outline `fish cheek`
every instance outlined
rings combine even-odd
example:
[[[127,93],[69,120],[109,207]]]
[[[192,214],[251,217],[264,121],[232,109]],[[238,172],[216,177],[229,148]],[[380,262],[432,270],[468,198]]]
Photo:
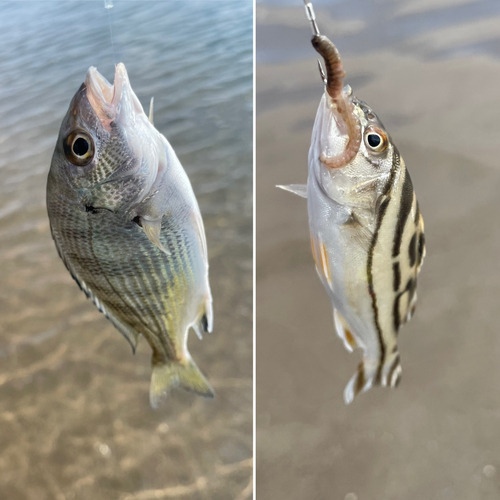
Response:
[[[380,176],[386,176],[390,175],[393,163],[394,151],[393,146],[390,144],[386,151],[381,154],[374,154],[367,151],[367,157],[370,163],[370,174]]]
[[[103,208],[115,212],[128,209],[136,200],[140,198],[145,188],[145,182],[138,179],[125,178],[102,184],[92,189],[91,195],[86,199],[86,204],[95,208]]]

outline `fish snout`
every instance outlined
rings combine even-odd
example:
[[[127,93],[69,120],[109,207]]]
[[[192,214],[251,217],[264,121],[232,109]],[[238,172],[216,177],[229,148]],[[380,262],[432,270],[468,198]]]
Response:
[[[137,97],[131,87],[126,67],[123,63],[116,64],[114,82],[112,86],[103,75],[101,75],[95,67],[90,67],[87,73],[85,84],[88,99],[95,113],[98,117],[105,128],[110,131],[112,122],[126,122],[130,120],[134,120],[137,114],[144,114],[143,109]]]

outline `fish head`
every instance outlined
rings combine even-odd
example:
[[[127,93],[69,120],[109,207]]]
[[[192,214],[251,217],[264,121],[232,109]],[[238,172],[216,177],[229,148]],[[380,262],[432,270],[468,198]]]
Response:
[[[373,110],[365,103],[354,96],[349,85],[344,85],[341,95],[335,100],[325,91],[319,106],[313,130],[309,161],[310,167],[322,189],[328,196],[340,204],[355,208],[374,209],[390,175],[395,161],[399,161],[399,154],[383,124]],[[348,159],[344,153],[349,147],[353,140],[353,129],[359,137],[356,149]],[[335,167],[330,166],[330,158],[335,158]],[[353,127],[346,123],[349,118],[354,122]],[[346,112],[351,115],[346,120]]]
[[[125,66],[122,62],[116,66],[114,84],[110,84],[94,67],[89,68],[85,81],[72,99],[69,109],[62,123],[51,167],[53,174],[64,180],[76,194],[78,199],[83,205],[117,212],[126,211],[143,200],[152,186],[157,174],[161,147],[160,135],[149,121],[137,97],[131,87]]]

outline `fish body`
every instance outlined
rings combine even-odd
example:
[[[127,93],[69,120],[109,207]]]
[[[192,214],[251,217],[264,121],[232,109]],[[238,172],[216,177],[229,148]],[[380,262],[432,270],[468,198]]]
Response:
[[[208,260],[203,224],[198,205],[187,175],[167,139],[154,128],[133,91],[124,64],[118,64],[113,86],[93,68],[89,69],[86,80],[74,97],[62,123],[52,161],[47,183],[47,205],[52,235],[60,256],[71,274],[84,292],[126,338],[135,350],[139,336],[143,335],[153,350],[150,401],[154,408],[171,387],[177,385],[205,396],[213,396],[213,390],[190,356],[187,347],[188,330],[191,326],[199,336],[212,330],[212,301],[208,277]]]
[[[411,318],[415,308],[417,279],[425,254],[424,224],[409,173],[401,156],[381,121],[368,105],[354,96],[350,87],[342,84],[344,75],[337,50],[332,42],[318,33],[312,38],[313,45],[324,58],[326,66],[325,91],[320,102],[313,130],[308,160],[309,168],[307,186],[283,186],[289,190],[307,198],[312,251],[318,275],[332,301],[336,331],[349,351],[360,347],[363,351],[363,360],[344,391],[344,400],[348,404],[360,393],[375,385],[397,387],[402,374],[397,338],[400,326]]]

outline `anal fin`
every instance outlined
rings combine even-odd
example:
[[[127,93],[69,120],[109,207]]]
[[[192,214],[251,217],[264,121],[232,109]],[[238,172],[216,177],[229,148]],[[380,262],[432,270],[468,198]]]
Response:
[[[202,311],[196,322],[192,324],[193,329],[195,330],[196,334],[201,341],[204,333],[211,333],[213,328],[213,318],[212,299],[210,294],[208,294],[203,305]]]
[[[345,348],[350,352],[353,352],[353,349],[359,347],[354,336],[351,331],[349,326],[347,322],[335,308],[333,310],[334,323],[336,328],[337,335],[343,340]]]
[[[125,324],[116,317],[114,313],[110,312],[108,308],[101,307],[96,303],[96,299],[94,299],[94,302],[98,308],[115,327],[125,338],[131,346],[133,354],[135,354],[140,334],[132,328]]]

